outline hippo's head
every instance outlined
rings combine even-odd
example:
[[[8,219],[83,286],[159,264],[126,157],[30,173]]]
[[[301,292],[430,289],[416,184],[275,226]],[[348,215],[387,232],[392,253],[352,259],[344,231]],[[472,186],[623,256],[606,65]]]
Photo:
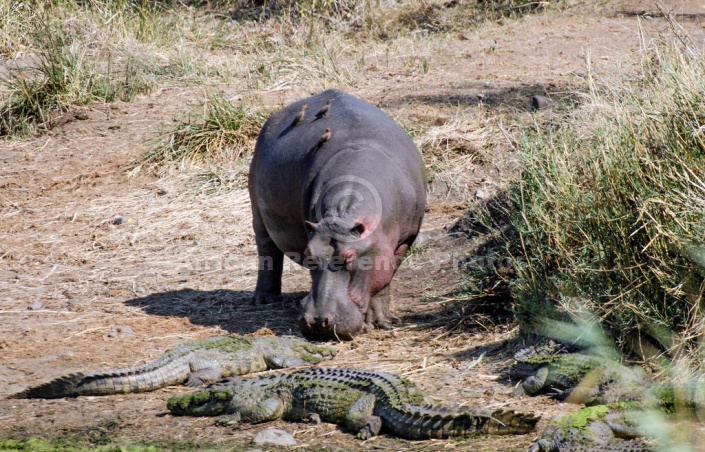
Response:
[[[336,216],[329,216],[316,223],[306,222],[309,238],[302,264],[311,270],[312,286],[310,293],[301,301],[301,330],[308,338],[325,339],[349,339],[368,328],[366,320],[371,298],[390,283],[399,261],[389,239],[374,220]]]

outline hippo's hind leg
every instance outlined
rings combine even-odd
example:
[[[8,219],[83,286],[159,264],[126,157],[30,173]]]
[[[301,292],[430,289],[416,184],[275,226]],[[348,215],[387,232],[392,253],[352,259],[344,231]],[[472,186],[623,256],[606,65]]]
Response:
[[[253,202],[253,226],[255,234],[258,256],[258,276],[253,301],[254,305],[266,304],[281,301],[281,284],[284,254],[275,244],[269,234],[265,226],[257,205]]]
[[[391,283],[390,283],[370,300],[368,310],[365,316],[366,329],[370,330],[375,328],[390,329],[393,323],[397,323],[401,320],[391,313]]]

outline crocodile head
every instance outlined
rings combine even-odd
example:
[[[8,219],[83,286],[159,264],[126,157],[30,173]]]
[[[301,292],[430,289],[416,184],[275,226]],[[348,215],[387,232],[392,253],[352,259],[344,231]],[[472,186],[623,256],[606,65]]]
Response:
[[[278,377],[271,376],[254,379],[243,379],[236,377],[231,377],[205,389],[191,393],[172,397],[168,401],[167,407],[174,415],[207,416],[238,415],[242,410],[250,411],[268,398],[269,392],[279,381]]]
[[[309,365],[333,358],[337,353],[337,349],[327,346],[314,344],[309,342],[292,338],[284,338],[274,337],[270,343],[264,348],[264,358],[269,368],[283,368]],[[290,339],[290,342],[286,342],[285,339]]]
[[[221,388],[215,387],[191,393],[174,396],[169,399],[167,405],[169,410],[175,415],[206,416],[217,416],[232,413],[233,388]]]

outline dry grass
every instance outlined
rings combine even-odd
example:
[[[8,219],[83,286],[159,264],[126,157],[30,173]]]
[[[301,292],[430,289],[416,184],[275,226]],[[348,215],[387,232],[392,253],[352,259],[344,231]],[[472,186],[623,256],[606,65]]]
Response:
[[[498,145],[500,137],[499,131],[495,126],[495,118],[480,109],[472,112],[459,108],[448,117],[442,117],[440,125],[433,125],[423,124],[421,129],[417,133],[411,132],[415,137],[415,142],[423,154],[429,176],[432,183],[441,180],[448,184],[448,190],[453,192],[454,197],[471,200],[475,193],[469,192],[470,182],[475,177],[473,174],[476,168],[487,163],[491,160],[489,153]],[[496,185],[495,190],[500,187]]]
[[[151,91],[159,79],[183,77],[201,70],[193,67],[195,58],[185,57],[177,43],[185,38],[190,27],[194,26],[195,17],[175,10],[166,10],[158,4],[143,3],[138,5],[127,1],[105,2],[94,1],[81,3],[54,0],[40,3],[25,11],[23,2],[5,2],[0,8],[0,50],[13,58],[0,68],[0,135],[24,134],[40,129],[45,130],[52,127],[51,118],[73,107],[95,102],[131,101],[138,95]]]
[[[163,164],[174,163],[181,166],[188,163],[207,161],[222,164],[226,162],[231,165],[240,163],[250,155],[261,126],[266,118],[264,111],[251,109],[247,110],[241,100],[237,106],[218,95],[210,94],[198,113],[184,122],[161,134],[158,144],[137,162],[133,175],[137,173],[144,166],[150,167]]]
[[[511,175],[503,167],[513,160],[497,124],[507,118],[494,107],[464,103],[462,109],[441,98],[439,112],[405,99],[402,95],[437,84],[447,91],[474,90],[447,84],[453,79],[439,63],[462,64],[464,56],[448,48],[469,45],[481,58],[499,56],[483,52],[491,38],[482,38],[482,47],[474,41],[476,35],[492,35],[500,26],[473,32],[476,22],[460,21],[474,4],[451,5],[414,1],[383,10],[371,5],[357,17],[342,9],[324,14],[314,9],[233,22],[224,11],[177,7],[173,10],[141,16],[125,2],[119,11],[109,9],[118,2],[91,2],[85,11],[75,2],[55,3],[79,44],[102,55],[138,55],[137,63],[154,64],[154,90],[149,97],[136,96],[134,104],[88,105],[106,114],[105,122],[89,120],[25,140],[32,145],[19,147],[21,164],[1,180],[0,224],[8,238],[0,243],[3,311],[1,347],[10,377],[6,391],[35,380],[83,369],[136,364],[186,340],[228,332],[247,333],[266,324],[279,334],[297,332],[294,302],[279,306],[251,307],[247,303],[255,283],[255,251],[247,193],[243,187],[252,134],[234,146],[218,120],[206,120],[213,102],[226,102],[225,111],[256,112],[261,104],[273,109],[322,88],[337,86],[376,102],[404,123],[422,148],[436,181],[445,180],[451,189],[431,187],[443,193],[432,202],[424,227],[440,237],[431,252],[417,251],[413,265],[397,276],[397,313],[404,317],[405,325],[390,332],[378,331],[345,345],[335,364],[404,374],[445,402],[463,398],[468,404],[526,408],[527,401],[511,398],[511,384],[498,381],[511,358],[505,342],[515,337],[516,329],[472,310],[476,297],[464,297],[466,307],[439,308],[457,300],[458,270],[429,261],[471,248],[467,240],[447,244],[445,227],[461,214],[478,187],[500,187]],[[0,429],[23,436],[55,434],[98,424],[94,418],[115,413],[115,434],[135,438],[198,438],[201,445],[212,439],[220,445],[250,442],[253,430],[233,432],[211,427],[207,419],[185,425],[163,416],[165,392],[104,400],[78,400],[0,408]],[[444,441],[415,443],[382,436],[362,445],[351,436],[329,427],[280,425],[295,430],[302,446],[335,445],[350,449],[368,447],[392,450],[477,449],[525,450],[532,438],[488,438],[473,442]],[[169,131],[166,136],[189,145],[200,139],[208,151],[168,161],[161,179],[145,172],[128,180],[124,168],[149,147],[151,130]],[[286,269],[285,292],[297,294],[310,288],[308,273],[291,263]],[[11,38],[7,55],[31,55],[36,49],[33,40]],[[119,323],[131,326],[136,334],[109,340],[106,334]],[[530,401],[548,416],[557,409],[550,401]],[[45,304],[38,312],[25,309],[34,300]],[[14,22],[1,31],[13,34],[22,24]],[[203,92],[218,93],[202,106]],[[395,17],[407,13],[409,21],[398,25]],[[468,366],[487,352],[476,367]],[[474,77],[487,71],[470,69]],[[429,117],[412,119],[419,111]],[[463,41],[455,35],[462,27]]]

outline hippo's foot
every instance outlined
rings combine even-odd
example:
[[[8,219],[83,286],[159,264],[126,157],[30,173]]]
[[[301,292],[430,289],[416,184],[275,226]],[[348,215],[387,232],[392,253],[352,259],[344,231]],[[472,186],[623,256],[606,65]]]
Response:
[[[278,303],[282,301],[282,297],[280,293],[271,293],[260,291],[256,291],[252,300],[252,304],[256,306],[269,304]]]
[[[401,319],[393,315],[389,315],[384,321],[377,320],[373,322],[366,321],[364,329],[364,332],[369,332],[375,329],[388,330],[392,329],[396,325],[401,324]]]
[[[394,316],[391,312],[390,306],[391,302],[390,287],[388,286],[372,298],[367,312],[365,315],[365,329],[369,331],[375,328],[386,330],[391,329],[393,325],[401,322],[400,318]]]

